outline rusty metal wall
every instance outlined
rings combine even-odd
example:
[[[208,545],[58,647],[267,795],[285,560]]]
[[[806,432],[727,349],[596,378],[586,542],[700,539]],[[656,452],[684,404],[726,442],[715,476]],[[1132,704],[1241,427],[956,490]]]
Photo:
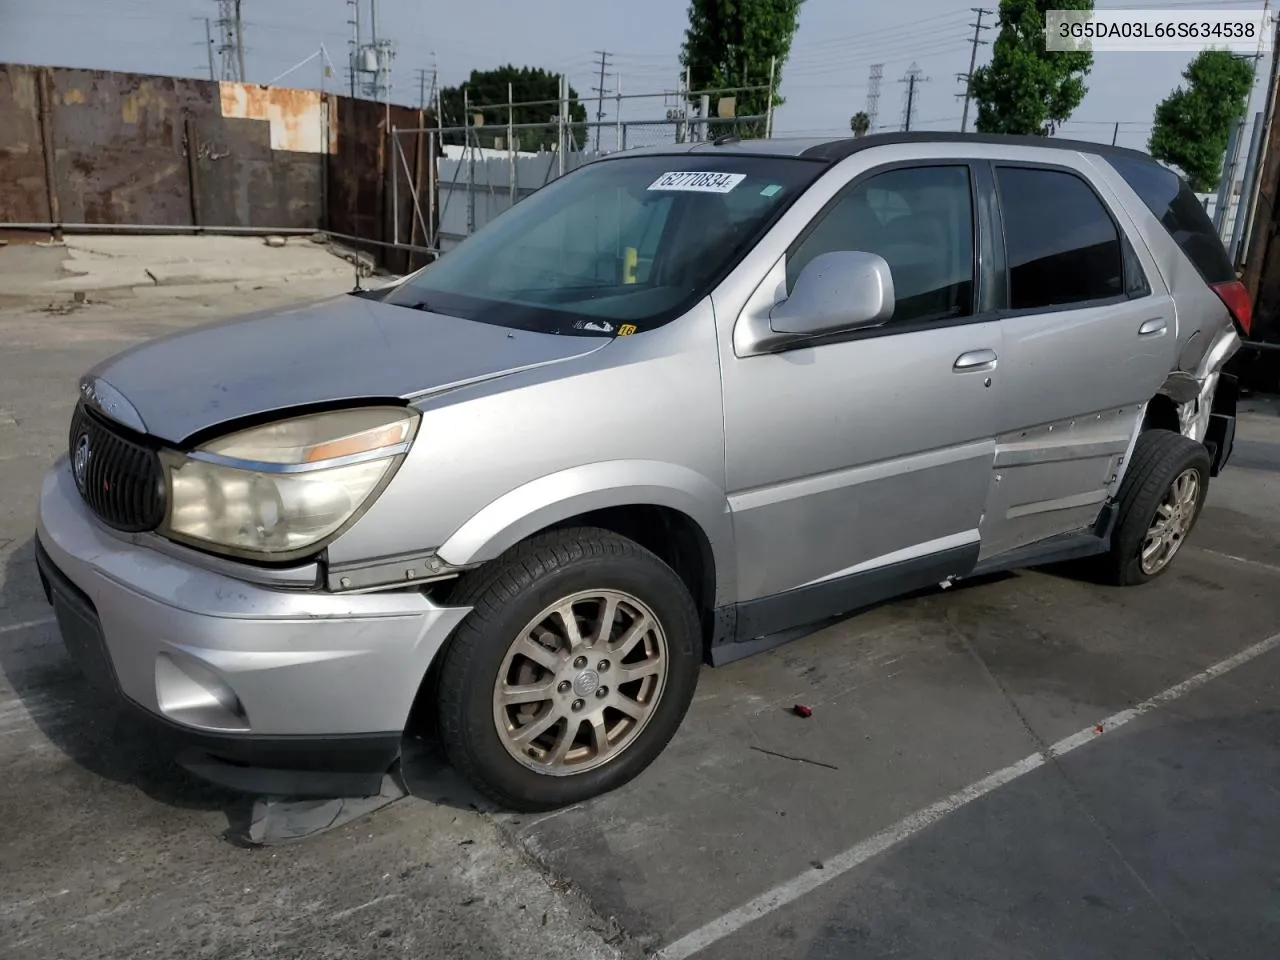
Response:
[[[0,67],[0,221],[15,222],[46,221],[51,217],[47,190],[40,116],[40,98],[35,70]]]
[[[199,84],[174,78],[68,69],[52,69],[44,71],[51,79],[54,94],[50,109],[53,134],[55,186],[63,222],[187,225],[192,224],[188,169],[184,151],[184,115],[203,115],[216,108],[212,84]]]
[[[392,105],[389,110],[386,105],[373,101],[336,97],[336,149],[330,156],[328,201],[329,229],[352,236],[391,242],[426,244],[422,237],[410,239],[413,205],[404,172],[400,170],[398,187],[394,192],[390,186],[396,158],[389,146],[388,128],[413,129],[435,125],[431,112]],[[407,270],[411,263],[409,252],[369,246],[369,252],[378,254],[384,265],[396,272]],[[419,194],[423,197],[434,177],[424,167],[418,185]],[[395,236],[396,218],[392,200],[399,209],[399,237]],[[421,265],[420,256],[413,264]]]
[[[386,243],[394,242],[392,198],[388,184],[393,156],[387,145],[387,108],[381,104],[310,91],[113,72],[0,64],[0,222],[324,229]],[[432,121],[417,110],[392,106],[390,124],[413,128]],[[401,242],[411,243],[412,202],[406,188],[398,196]],[[434,177],[424,169],[418,187],[423,194]],[[405,259],[398,251],[383,260]]]

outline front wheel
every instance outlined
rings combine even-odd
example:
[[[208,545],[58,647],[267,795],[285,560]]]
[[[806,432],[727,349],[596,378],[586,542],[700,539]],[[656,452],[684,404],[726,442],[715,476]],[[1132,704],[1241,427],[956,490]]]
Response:
[[[575,528],[538,535],[464,581],[450,603],[474,608],[452,638],[441,666],[438,703],[440,736],[451,763],[481,791],[507,808],[528,811],[557,808],[615,789],[635,777],[662,752],[687,712],[697,681],[701,632],[696,607],[679,576],[654,554],[606,530]]]
[[[1097,569],[1105,581],[1122,586],[1141,584],[1152,580],[1166,572],[1196,523],[1206,498],[1211,467],[1208,451],[1203,445],[1172,431],[1153,429],[1140,435],[1134,447],[1132,460],[1122,482],[1118,498],[1118,513],[1110,552],[1097,558]]]

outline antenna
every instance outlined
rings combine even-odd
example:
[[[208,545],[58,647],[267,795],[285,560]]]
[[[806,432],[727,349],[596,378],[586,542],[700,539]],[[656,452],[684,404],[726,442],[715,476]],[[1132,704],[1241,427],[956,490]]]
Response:
[[[880,96],[880,90],[884,66],[883,62],[871,65],[865,109],[869,121],[868,132],[875,132],[878,117],[878,108]]]

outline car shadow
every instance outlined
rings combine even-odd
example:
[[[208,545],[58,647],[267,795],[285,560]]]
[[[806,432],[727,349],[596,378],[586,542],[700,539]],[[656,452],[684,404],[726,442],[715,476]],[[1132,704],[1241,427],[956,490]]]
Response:
[[[37,728],[50,743],[84,770],[107,780],[137,788],[156,802],[175,808],[205,811],[221,811],[227,818],[226,840],[247,833],[253,798],[220,789],[195,777],[176,764],[177,741],[136,717],[123,705],[97,689],[82,675],[62,645],[52,608],[45,604],[35,560],[34,536],[6,556],[0,586],[0,610],[40,610],[32,601],[37,598],[49,618],[24,616],[32,625],[11,632],[0,645],[0,670]]]
[[[175,761],[183,746],[179,737],[146,722],[122,703],[97,688],[82,675],[63,647],[51,606],[46,605],[35,561],[35,542],[33,536],[7,554],[0,584],[0,610],[48,611],[46,615],[25,614],[17,620],[31,624],[8,634],[0,647],[0,670],[34,723],[49,742],[79,766],[98,777],[138,789],[157,802],[179,809],[222,812],[228,821],[223,837],[227,842],[242,846],[253,833],[254,820],[260,818],[264,798],[219,788],[191,774]],[[397,774],[408,794],[417,799],[465,810],[491,810],[490,805],[452,770],[428,727],[407,736]],[[269,798],[272,804],[291,803],[290,798]]]

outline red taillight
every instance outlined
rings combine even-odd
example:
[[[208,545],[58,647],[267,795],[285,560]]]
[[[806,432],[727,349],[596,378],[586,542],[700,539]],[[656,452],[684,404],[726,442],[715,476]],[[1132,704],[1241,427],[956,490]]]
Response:
[[[1228,309],[1243,335],[1248,336],[1251,330],[1252,320],[1252,304],[1246,288],[1240,281],[1235,280],[1211,285],[1213,290],[1222,300]]]

